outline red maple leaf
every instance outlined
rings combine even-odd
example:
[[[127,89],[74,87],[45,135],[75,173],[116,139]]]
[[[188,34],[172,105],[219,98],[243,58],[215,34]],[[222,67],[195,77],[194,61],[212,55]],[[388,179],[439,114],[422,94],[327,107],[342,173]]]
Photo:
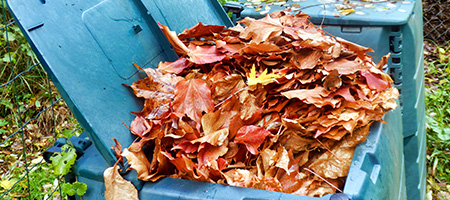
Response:
[[[175,112],[185,114],[200,125],[201,121],[202,112],[212,112],[214,109],[213,99],[211,97],[211,91],[206,82],[200,79],[191,79],[187,80],[183,80],[178,82],[175,89],[175,95],[174,100],[172,105]]]
[[[258,148],[263,142],[267,136],[272,136],[272,135],[269,131],[264,128],[253,125],[242,126],[238,131],[237,134],[234,140],[236,143],[244,144],[249,152],[253,154],[254,155],[258,154]]]
[[[378,92],[382,91],[389,87],[390,86],[389,82],[388,82],[384,80],[378,75],[374,74],[369,71],[364,71],[360,74],[365,78],[370,89],[376,90]]]

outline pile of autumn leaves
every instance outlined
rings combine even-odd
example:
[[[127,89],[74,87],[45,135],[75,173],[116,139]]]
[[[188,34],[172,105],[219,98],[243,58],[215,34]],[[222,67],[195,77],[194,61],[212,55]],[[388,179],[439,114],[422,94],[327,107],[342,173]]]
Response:
[[[341,190],[349,170],[355,147],[365,140],[372,122],[381,121],[384,113],[396,107],[397,90],[389,85],[393,81],[381,69],[386,63],[387,55],[376,65],[366,53],[372,50],[339,38],[328,36],[319,28],[310,23],[308,15],[301,13],[292,16],[287,12],[278,12],[259,20],[246,18],[240,22],[246,25],[227,28],[222,26],[198,24],[178,35],[161,24],[162,30],[180,57],[177,61],[160,63],[157,69],[150,68],[142,69],[149,76],[130,85],[137,97],[145,98],[145,106],[130,125],[130,131],[139,138],[121,153],[138,173],[138,178],[147,181],[155,181],[163,177],[171,177],[312,196],[321,196]],[[143,149],[151,149],[152,154],[147,157]]]

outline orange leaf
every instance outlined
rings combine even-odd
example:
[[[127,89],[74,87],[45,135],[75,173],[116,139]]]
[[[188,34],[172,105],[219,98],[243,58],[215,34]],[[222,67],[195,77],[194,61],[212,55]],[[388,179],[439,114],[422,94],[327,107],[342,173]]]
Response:
[[[178,37],[175,31],[171,31],[168,26],[160,24],[159,24],[161,29],[165,35],[168,40],[172,45],[173,46],[176,53],[183,55],[187,55],[190,51]]]
[[[258,43],[270,40],[272,37],[281,35],[283,28],[282,24],[280,23],[278,19],[271,18],[268,14],[263,19],[257,20],[252,19],[247,17],[240,21],[240,22],[245,24],[247,27],[245,30],[240,33],[240,37],[249,40],[247,39],[252,39],[251,42]]]
[[[136,170],[138,174],[138,178],[141,180],[149,180],[150,176],[150,163],[147,158],[143,151],[135,152],[130,151],[126,148],[122,151],[122,156],[126,157],[126,158],[131,166],[131,168],[135,169]]]
[[[221,156],[225,155],[227,153],[228,149],[227,145],[223,145],[218,147],[216,146],[211,145],[208,143],[204,143],[201,145],[201,149],[199,150],[198,157],[198,162],[199,166],[201,166],[205,165],[210,166],[212,161],[216,160]]]
[[[363,59],[364,57],[369,56],[365,54],[368,52],[373,52],[373,50],[369,48],[362,46],[346,40],[342,38],[338,37],[336,37],[336,40],[342,44],[344,44],[349,49],[357,54],[359,58]]]
[[[182,40],[184,39],[191,38],[197,38],[199,37],[212,36],[214,32],[215,33],[221,32],[225,27],[220,25],[204,25],[203,23],[199,22],[199,23],[192,27],[184,31],[178,35],[178,38]]]
[[[342,82],[341,78],[340,78],[337,70],[335,69],[326,76],[323,83],[324,88],[330,91],[333,91],[342,86]]]
[[[189,48],[190,50],[188,54],[189,57],[188,60],[196,64],[206,64],[213,63],[219,61],[221,61],[224,57],[225,59],[226,54],[224,54],[219,51],[218,50],[216,46],[212,46],[206,45],[200,46],[190,44]]]
[[[322,56],[323,52],[320,50],[313,50],[307,49],[303,49],[301,50],[300,50],[296,57],[293,57],[293,61],[299,69],[313,69],[317,64]]]
[[[336,70],[338,71],[340,75],[346,75],[353,74],[364,69],[368,69],[368,67],[367,67],[361,63],[355,60],[348,60],[344,58],[331,62],[330,62],[324,65],[324,67],[327,71],[332,72],[330,71]]]
[[[351,102],[355,102],[356,101],[350,92],[350,86],[347,86],[343,87],[338,90],[334,93],[333,92],[332,96],[338,95],[342,97],[346,100]]]
[[[322,87],[317,87],[313,89],[304,89],[292,90],[284,92],[281,92],[282,95],[290,99],[295,98],[297,98],[308,104],[313,104],[318,107],[320,108],[327,105],[331,105],[332,107],[336,107],[340,100],[331,98],[328,97],[329,93],[329,92]]]
[[[213,101],[211,97],[211,91],[205,81],[198,79],[190,79],[188,80],[183,80],[178,82],[175,89],[175,97],[172,105],[175,111],[179,113],[185,114],[193,120],[200,124],[201,122],[202,112],[211,112],[214,110],[214,106]]]
[[[160,62],[157,68],[166,73],[170,73],[179,74],[185,69],[193,65],[193,63],[189,62],[186,58],[182,57],[180,57],[180,58],[173,62]]]

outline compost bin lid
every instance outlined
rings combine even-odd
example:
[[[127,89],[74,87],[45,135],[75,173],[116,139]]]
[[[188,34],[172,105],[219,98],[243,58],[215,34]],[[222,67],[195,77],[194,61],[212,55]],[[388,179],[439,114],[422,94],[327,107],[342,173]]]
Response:
[[[245,7],[241,14],[241,18],[245,17],[260,18],[269,13],[283,10],[290,7],[294,11],[301,10],[311,16],[311,21],[316,24],[337,25],[368,26],[401,25],[406,24],[413,12],[416,1],[401,1],[379,0],[372,0],[356,1],[352,0],[348,1],[328,0],[293,0],[279,1],[268,3],[252,0],[239,0]],[[342,2],[349,2],[345,4]]]
[[[133,66],[133,62],[144,68],[157,66],[160,61],[175,61],[177,57],[170,44],[165,38],[157,23],[168,25],[170,29],[180,33],[183,29],[191,27],[200,22],[207,24],[223,25],[232,26],[231,21],[217,1],[205,0],[180,1],[176,0],[92,0],[88,1],[68,0],[56,1],[34,0],[17,0],[8,1],[8,5],[39,59],[53,81],[55,85],[85,131],[101,154],[110,165],[115,164],[116,158],[111,148],[114,137],[125,147],[131,144],[134,139],[127,127],[123,123],[129,125],[135,116],[130,111],[141,112],[143,101],[135,97],[131,89],[121,84],[130,84],[145,77],[145,73],[139,71]]]

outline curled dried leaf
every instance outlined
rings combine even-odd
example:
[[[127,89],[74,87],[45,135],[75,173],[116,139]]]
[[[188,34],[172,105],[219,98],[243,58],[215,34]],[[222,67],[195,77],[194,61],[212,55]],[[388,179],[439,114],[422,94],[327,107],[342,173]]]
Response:
[[[139,200],[138,193],[137,189],[136,189],[132,183],[124,179],[119,173],[119,167],[116,165],[112,166],[114,167],[110,167],[105,170],[103,174],[105,186],[105,192],[104,192],[106,200]]]

